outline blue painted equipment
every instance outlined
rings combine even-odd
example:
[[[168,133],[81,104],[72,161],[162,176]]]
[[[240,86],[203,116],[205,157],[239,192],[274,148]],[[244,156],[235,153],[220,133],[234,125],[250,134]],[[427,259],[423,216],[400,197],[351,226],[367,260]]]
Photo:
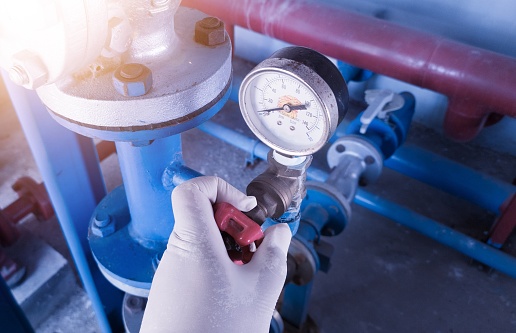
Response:
[[[314,275],[319,271],[328,272],[330,265],[330,259],[333,252],[333,247],[322,240],[321,236],[336,236],[344,230],[351,212],[348,202],[335,188],[323,183],[307,182],[307,194],[303,201],[300,226],[297,233],[294,237],[289,250],[289,267],[296,267],[289,272],[286,280],[290,282],[285,286],[284,295],[280,313],[285,320],[296,327],[301,327],[306,320]]]
[[[365,81],[372,77],[374,73],[368,70],[357,67],[341,61],[337,59],[337,66],[343,77],[348,84],[351,81],[359,81],[357,82]]]
[[[371,143],[383,154],[384,160],[388,159],[405,141],[415,108],[415,100],[412,94],[405,92],[400,94],[404,101],[403,105],[400,109],[390,112],[388,118],[384,120],[376,118],[369,124],[365,133],[361,133],[361,129],[363,125],[362,120],[364,112],[360,113],[346,128],[346,135],[357,135],[368,140]]]

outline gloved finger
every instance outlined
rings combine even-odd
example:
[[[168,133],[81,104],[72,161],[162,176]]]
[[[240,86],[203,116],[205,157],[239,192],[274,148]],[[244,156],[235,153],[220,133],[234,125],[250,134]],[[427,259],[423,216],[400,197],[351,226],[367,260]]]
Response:
[[[211,203],[220,202],[228,202],[241,211],[246,212],[250,210],[256,206],[256,199],[253,197],[249,197],[232,186],[221,178],[213,176],[206,176],[193,179],[189,181],[191,184],[195,184],[199,189],[203,193],[208,197]]]
[[[198,177],[182,184],[175,189],[172,194],[172,203],[175,220],[173,235],[186,242],[190,243],[211,242],[216,242],[217,246],[224,247],[218,228],[215,222],[212,204],[218,201],[228,202],[242,210],[248,210],[252,208],[256,205],[256,201],[254,197],[248,197],[223,180],[217,177],[207,176],[209,177]]]
[[[281,223],[270,227],[266,230],[263,241],[253,256],[250,262],[246,265],[242,266],[242,268],[259,272],[268,276],[261,276],[260,279],[264,279],[273,283],[277,281],[278,285],[282,286],[286,276],[287,264],[287,255],[292,236],[289,226]]]

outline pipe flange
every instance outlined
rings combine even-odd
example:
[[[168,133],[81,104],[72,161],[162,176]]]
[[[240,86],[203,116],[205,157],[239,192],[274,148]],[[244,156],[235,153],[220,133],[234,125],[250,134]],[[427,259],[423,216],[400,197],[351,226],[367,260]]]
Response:
[[[292,282],[297,285],[304,285],[312,281],[319,267],[317,260],[317,255],[315,250],[311,251],[309,246],[300,239],[296,237],[293,237],[288,251],[288,255],[292,257],[296,265],[295,272],[292,278]]]
[[[340,234],[344,229],[348,221],[351,217],[351,209],[350,205],[344,196],[334,187],[328,184],[319,182],[309,181],[306,184],[307,194],[302,202],[301,211],[302,211],[311,204],[321,205],[328,212],[328,221],[322,229],[321,231],[321,235],[326,236],[334,236]]]
[[[133,42],[133,46],[123,58],[123,63],[138,63],[146,66],[152,73],[152,87],[146,87],[143,94],[120,94],[113,85],[113,70],[100,72],[89,79],[67,78],[50,85],[41,87],[38,91],[39,96],[57,121],[71,130],[87,136],[113,141],[151,140],[176,134],[197,126],[218,112],[229,96],[231,81],[231,43],[229,38],[215,46],[207,46],[194,42],[195,24],[207,16],[195,9],[180,7],[175,16],[175,35],[177,40],[167,51],[156,50],[157,55],[148,50],[149,44],[137,43]],[[152,43],[157,45],[164,41],[151,39]],[[163,29],[162,25],[153,29]],[[174,29],[171,23],[170,29]]]
[[[383,167],[383,158],[380,152],[370,143],[366,140],[358,136],[348,135],[340,138],[332,144],[327,153],[327,160],[330,168],[334,168],[339,164],[341,160],[347,156],[351,156],[362,160],[364,166],[364,170],[361,176],[361,185],[366,185],[375,182],[380,175]]]
[[[137,241],[131,233],[131,218],[124,187],[120,186],[107,195],[99,204],[95,210],[90,223],[88,239],[93,256],[97,263],[101,272],[108,281],[120,290],[135,296],[144,297],[148,296],[152,280],[155,272],[156,260],[164,251],[166,247],[166,242],[156,242],[152,247],[146,247]],[[108,231],[104,233],[95,232],[96,227]],[[109,216],[109,218],[98,218],[105,217]]]

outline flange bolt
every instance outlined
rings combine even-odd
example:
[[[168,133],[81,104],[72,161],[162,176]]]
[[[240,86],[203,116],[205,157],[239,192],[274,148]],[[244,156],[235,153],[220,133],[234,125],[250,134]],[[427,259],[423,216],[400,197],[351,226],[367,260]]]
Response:
[[[206,17],[196,23],[195,28],[195,41],[200,44],[208,46],[213,46],[218,45],[224,43],[226,39],[226,35],[224,27],[224,23],[215,17]]]
[[[129,97],[136,97],[144,95],[149,92],[152,86],[152,73],[150,69],[142,64],[134,63],[125,64],[117,68],[113,74],[113,83],[114,87],[121,95]]]

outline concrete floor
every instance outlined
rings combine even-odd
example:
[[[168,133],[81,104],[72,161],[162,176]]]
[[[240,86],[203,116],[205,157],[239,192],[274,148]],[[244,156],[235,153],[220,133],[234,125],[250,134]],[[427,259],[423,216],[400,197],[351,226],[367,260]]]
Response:
[[[329,240],[335,248],[330,273],[317,275],[310,312],[323,332],[516,332],[516,280],[499,273],[489,271],[453,250],[354,204],[352,219],[343,233]],[[474,237],[482,239],[495,217],[473,205],[386,169],[377,183],[367,188],[371,192],[403,205]],[[265,168],[265,162],[259,162],[253,169],[245,167],[246,154],[194,128],[183,134],[184,157],[187,165],[207,175],[218,175],[243,190],[250,180]],[[39,176],[5,92],[0,88],[0,206],[4,207],[17,197],[9,188],[19,176],[29,175],[39,180]],[[411,130],[408,141],[508,182],[514,181],[516,168],[516,157],[497,153],[470,145],[453,143],[421,125],[415,124]],[[68,303],[62,305],[48,321],[39,326],[37,332],[95,332],[95,326],[88,300],[79,289],[69,294]],[[25,228],[45,241],[65,257],[70,258],[56,220],[41,222],[29,217],[23,224]],[[230,102],[213,120],[249,134],[235,103]],[[110,190],[122,182],[115,155],[101,162],[107,185]],[[504,250],[514,254],[514,239],[510,239]],[[250,67],[248,63],[236,63],[236,71],[244,71]]]

